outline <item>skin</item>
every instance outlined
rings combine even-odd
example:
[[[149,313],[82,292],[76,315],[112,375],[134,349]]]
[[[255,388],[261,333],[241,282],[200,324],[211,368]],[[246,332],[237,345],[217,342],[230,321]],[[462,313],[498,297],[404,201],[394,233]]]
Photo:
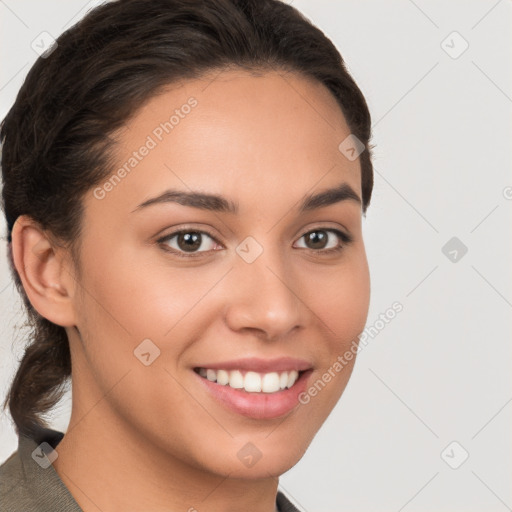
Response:
[[[318,380],[365,328],[370,298],[370,277],[362,234],[362,204],[349,199],[299,215],[297,204],[305,196],[347,182],[361,198],[360,160],[349,161],[337,147],[351,133],[335,99],[323,85],[297,74],[269,71],[256,77],[243,70],[231,70],[175,85],[152,99],[120,130],[116,158],[120,167],[157,127],[193,95],[199,103],[127,176],[100,200],[91,192],[84,197],[85,213],[81,245],[81,275],[74,267],[67,250],[52,243],[48,235],[26,216],[19,217],[13,231],[13,256],[30,301],[41,315],[67,329],[72,357],[73,406],[69,427],[58,448],[54,468],[84,511],[173,510],[273,512],[279,476],[297,463],[344,391],[355,362],[355,358],[306,405],[298,404],[289,415],[269,420],[250,419],[226,409],[204,390],[191,368],[203,363],[250,357],[272,358],[289,355],[310,361],[314,367],[308,386]],[[170,202],[132,212],[139,204],[169,188],[216,193],[238,202],[240,214],[212,212]],[[208,229],[216,239],[204,235],[198,258],[182,258],[164,250],[165,245],[187,254],[176,238],[160,244],[155,240],[185,226],[193,231]],[[340,252],[325,256],[302,236],[315,229],[338,228],[354,237],[349,245],[330,232],[328,246],[345,245]],[[235,248],[250,235],[264,250],[250,265],[240,257]],[[145,367],[133,352],[147,337],[160,349],[160,356]],[[236,454],[249,441],[263,454],[253,467],[245,467]]]

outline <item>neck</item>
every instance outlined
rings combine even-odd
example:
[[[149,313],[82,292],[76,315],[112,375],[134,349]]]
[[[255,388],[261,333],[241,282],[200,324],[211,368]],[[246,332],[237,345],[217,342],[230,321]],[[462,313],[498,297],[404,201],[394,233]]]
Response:
[[[108,414],[107,406],[100,403],[86,414],[73,411],[67,432],[57,447],[58,457],[52,465],[84,512],[95,512],[99,509],[117,512],[128,510],[150,510],[154,512],[186,511],[193,512],[204,510],[211,512],[237,512],[242,509],[257,512],[274,512],[278,479],[272,476],[256,479],[241,479],[213,473],[167,453],[160,447],[149,442],[144,435],[118,426],[120,422]]]

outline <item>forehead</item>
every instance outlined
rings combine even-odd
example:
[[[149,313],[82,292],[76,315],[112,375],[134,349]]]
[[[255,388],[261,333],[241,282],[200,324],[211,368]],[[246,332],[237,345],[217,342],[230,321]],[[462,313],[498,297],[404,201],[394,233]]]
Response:
[[[267,203],[284,200],[283,191],[293,201],[316,188],[323,189],[346,182],[361,196],[360,161],[347,159],[338,147],[351,133],[335,99],[325,86],[314,80],[289,72],[265,72],[256,76],[240,69],[210,73],[199,79],[189,80],[167,87],[141,107],[117,134],[116,165],[106,180],[113,182],[102,204],[116,204],[118,210],[129,212],[146,199],[167,189],[200,190],[236,198],[241,205],[258,205],[263,195]]]

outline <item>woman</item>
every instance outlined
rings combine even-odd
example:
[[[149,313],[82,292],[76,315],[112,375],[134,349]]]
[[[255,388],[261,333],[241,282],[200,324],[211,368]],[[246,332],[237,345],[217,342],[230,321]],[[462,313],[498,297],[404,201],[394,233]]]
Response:
[[[293,7],[275,0],[125,0],[101,5],[57,39],[57,43],[35,63],[1,127],[4,212],[8,221],[9,263],[35,330],[5,401],[19,434],[19,448],[1,467],[1,501],[8,510],[158,511],[183,510],[281,512],[298,510],[278,488],[278,477],[298,462],[342,394],[355,362],[358,335],[364,330],[370,300],[370,280],[362,233],[362,219],[369,205],[373,184],[370,138],[370,115],[364,98],[331,42]],[[57,403],[70,376],[72,384],[72,413],[66,433],[55,431],[40,417]]]

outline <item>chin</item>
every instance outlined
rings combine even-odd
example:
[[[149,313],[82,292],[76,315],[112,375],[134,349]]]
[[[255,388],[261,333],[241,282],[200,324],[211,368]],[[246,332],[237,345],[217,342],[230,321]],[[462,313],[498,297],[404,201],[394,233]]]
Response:
[[[276,443],[271,443],[263,439],[269,433],[265,432],[260,441],[235,442],[236,446],[233,450],[235,457],[223,457],[219,454],[214,455],[208,460],[203,460],[203,467],[208,466],[211,472],[227,477],[247,480],[254,479],[262,479],[272,477],[278,477],[289,470],[298,463],[306,451],[310,443],[304,440],[298,441],[289,435],[287,444],[276,436]],[[220,462],[212,466],[211,461],[216,459]]]

